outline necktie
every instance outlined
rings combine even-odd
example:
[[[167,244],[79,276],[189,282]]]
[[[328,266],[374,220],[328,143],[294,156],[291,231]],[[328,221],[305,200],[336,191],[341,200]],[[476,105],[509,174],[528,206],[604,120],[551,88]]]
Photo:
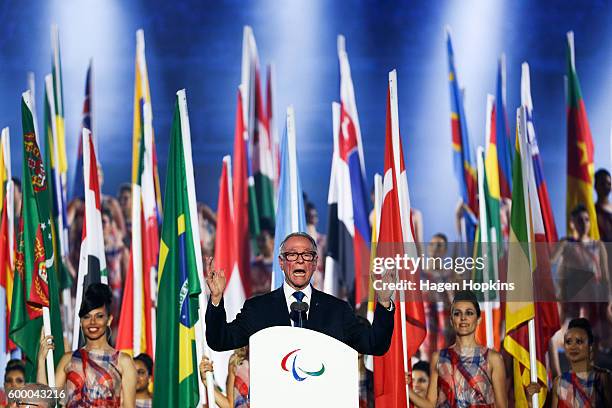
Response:
[[[301,317],[300,315],[299,317],[299,313],[295,311],[291,311],[290,316],[291,320],[294,322],[294,326],[297,327],[303,327],[304,324],[307,318],[306,312],[301,312]],[[292,294],[292,295],[297,301],[301,303],[306,295],[301,291],[297,291]]]
[[[293,293],[292,296],[297,299],[298,302],[302,302],[305,295],[304,293],[300,291],[297,291]]]

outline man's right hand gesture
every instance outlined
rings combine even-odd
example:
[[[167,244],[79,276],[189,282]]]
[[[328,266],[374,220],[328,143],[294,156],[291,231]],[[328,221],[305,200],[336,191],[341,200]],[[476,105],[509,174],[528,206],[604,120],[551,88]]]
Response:
[[[214,257],[208,257],[205,259],[206,271],[206,280],[208,287],[210,291],[211,301],[214,305],[219,305],[225,289],[226,285],[226,278],[223,270],[217,271],[214,267]]]

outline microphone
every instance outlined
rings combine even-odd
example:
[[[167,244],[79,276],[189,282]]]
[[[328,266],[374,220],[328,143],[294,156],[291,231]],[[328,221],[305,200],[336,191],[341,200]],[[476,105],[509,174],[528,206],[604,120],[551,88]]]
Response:
[[[302,312],[305,315],[309,308],[308,304],[305,302],[296,302],[298,301],[291,303],[290,308],[293,314],[297,314],[297,319],[298,327],[303,327],[303,325]]]

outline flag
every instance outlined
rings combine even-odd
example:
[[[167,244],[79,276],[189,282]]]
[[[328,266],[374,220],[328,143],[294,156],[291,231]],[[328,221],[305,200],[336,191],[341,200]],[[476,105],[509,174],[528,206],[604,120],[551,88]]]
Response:
[[[69,251],[67,212],[65,186],[60,168],[60,148],[57,115],[55,111],[53,79],[52,75],[46,75],[45,81],[44,119],[45,123],[44,129],[45,135],[45,171],[49,178],[48,182],[49,200],[52,205],[52,224],[54,253],[57,254],[56,267],[60,280],[60,289],[71,288],[73,281],[67,267],[64,263]]]
[[[511,199],[512,185],[512,143],[506,107],[506,59],[505,54],[502,54],[498,62],[495,104],[496,120],[495,124],[496,144],[500,191],[500,195],[502,199]]]
[[[117,348],[131,355],[146,353],[154,358],[156,327],[155,301],[157,292],[155,283],[159,251],[159,226],[161,211],[161,206],[154,134],[152,120],[152,110],[145,54],[144,30],[138,30],[136,34],[136,55],[133,136],[133,160],[130,262],[124,286],[117,338]]]
[[[271,288],[273,290],[282,286],[285,278],[278,261],[280,244],[288,234],[295,232],[306,232],[306,225],[302,189],[298,170],[295,122],[295,115],[293,107],[287,107],[286,126],[281,145],[281,168],[279,188],[278,209],[275,230],[274,255]]]
[[[367,298],[367,288],[369,280],[370,244],[369,215],[362,142],[350,66],[343,36],[338,36],[338,52],[340,68],[340,111],[338,123],[334,124],[334,133],[338,134],[334,146],[335,166],[333,179],[337,185],[337,216],[329,219],[335,223],[329,225],[329,234],[338,240],[329,254],[331,259],[336,261],[328,264],[336,270],[330,271],[335,280],[331,293],[348,297],[352,303],[358,305]]]
[[[585,206],[589,214],[591,223],[590,236],[594,239],[599,239],[599,233],[593,197],[594,177],[594,147],[585,106],[575,65],[574,36],[570,30],[567,34],[568,81],[567,92],[567,202],[566,209],[568,230],[569,230],[570,214],[575,207],[580,204]]]
[[[449,68],[449,80],[451,103],[451,117],[452,143],[455,171],[459,184],[461,194],[461,198],[464,204],[465,236],[461,237],[467,242],[473,242],[475,237],[476,221],[476,217],[478,213],[478,205],[476,195],[477,188],[476,169],[470,144],[467,124],[463,101],[463,93],[459,86],[455,66],[454,55],[450,31],[447,31],[447,48]]]
[[[64,197],[64,202],[66,199],[65,195],[66,183],[66,179],[68,166],[65,143],[65,131],[64,118],[63,93],[61,59],[59,37],[59,31],[57,25],[52,25],[51,29],[52,57],[52,82],[53,94],[52,101],[53,101],[56,124],[56,130],[57,136],[56,140],[58,156],[57,160],[58,164],[57,167],[60,172]]]
[[[11,180],[11,169],[10,150],[9,127],[2,128],[0,143],[0,209],[4,207],[4,205],[6,194],[6,183]]]
[[[133,120],[133,132],[132,137],[133,141],[132,156],[132,184],[134,185],[139,176],[140,162],[140,148],[141,140],[144,134],[144,118],[143,107],[145,103],[151,104],[151,100],[147,69],[145,53],[145,46],[144,31],[140,28],[136,33],[135,85],[134,87]],[[155,192],[157,218],[161,220],[162,209],[161,196],[161,191],[157,161],[154,132],[152,128],[152,152],[153,168],[152,168]]]
[[[0,378],[3,378],[6,364],[10,358],[10,352],[15,348],[15,344],[9,339],[10,317],[12,300],[14,273],[14,256],[13,252],[14,244],[14,187],[11,178],[11,166],[10,149],[9,128],[7,127],[2,130],[0,142],[0,197],[2,197],[1,205],[0,226],[0,316],[4,318],[0,325]]]
[[[231,157],[226,155],[223,159],[223,165],[220,183],[217,210],[217,223],[215,253],[215,268],[218,270],[224,270],[227,283],[224,295],[228,322],[232,321],[241,308],[246,298],[241,275],[239,271],[236,254],[236,245],[240,237],[236,236],[234,205],[232,188],[231,163]]]
[[[377,252],[377,247],[378,233],[380,226],[380,215],[382,203],[382,196],[383,192],[382,177],[379,173],[374,174],[374,188],[375,192],[374,207],[374,218],[372,221],[372,226],[370,263],[372,268]],[[371,324],[373,322],[376,303],[376,294],[373,285],[369,284],[368,299],[366,317]],[[366,355],[364,361],[365,367],[370,371],[374,370],[374,363],[373,356]]]
[[[185,91],[181,90],[177,94],[172,127],[165,190],[165,214],[160,245],[158,285],[159,291],[159,301],[157,311],[157,322],[156,349],[162,351],[156,355],[154,375],[156,382],[163,385],[154,388],[153,406],[193,407],[198,404],[198,361],[196,357],[196,334],[194,326],[198,318],[199,303],[198,298],[201,292],[200,279],[198,275],[202,269],[197,220],[196,216],[195,197],[189,126],[186,109]]]
[[[217,218],[216,241],[214,258],[215,269],[225,271],[226,285],[224,296],[224,301],[227,321],[231,323],[241,309],[246,299],[246,294],[243,283],[244,275],[240,273],[236,248],[241,243],[249,243],[248,235],[237,235],[236,223],[235,200],[233,196],[231,156],[224,156],[222,170],[219,186],[219,191],[217,211]],[[228,364],[232,351],[218,352],[211,351],[209,357],[215,365],[215,377],[224,379],[227,375]],[[248,224],[243,223],[243,227],[248,229]],[[244,211],[248,210],[245,204]]]
[[[85,213],[83,221],[82,239],[80,249],[77,289],[76,296],[72,347],[74,351],[79,348],[80,323],[78,313],[80,309],[83,295],[90,284],[95,283],[108,284],[108,274],[104,246],[101,209],[101,198],[99,184],[97,160],[91,132],[87,129],[83,129],[82,140],[83,146],[84,170],[83,168],[85,191]]]
[[[499,262],[504,254],[504,250],[500,211],[501,196],[498,153],[497,146],[499,146],[496,129],[497,116],[495,98],[491,95],[487,95],[486,128],[486,152],[480,147],[477,152],[479,197],[479,219],[477,237],[479,244],[476,249],[477,257],[486,257],[485,269],[474,268],[473,281],[480,282],[497,281],[499,277]],[[481,322],[477,330],[477,341],[499,351],[500,345],[501,310],[497,291],[486,291],[478,294],[482,312]]]
[[[395,69],[389,73],[389,91],[387,97],[387,112],[386,125],[384,190],[382,202],[380,225],[377,245],[378,257],[402,256],[405,250],[409,256],[417,257],[413,233],[410,221],[410,200],[402,146],[399,131],[397,88],[397,77]],[[383,356],[374,358],[374,386],[375,404],[377,408],[402,407],[407,405],[408,388],[405,382],[405,372],[410,371],[409,360],[416,353],[426,334],[424,310],[420,290],[415,291],[399,291],[395,303],[395,326],[389,351]],[[407,276],[399,275],[402,279],[406,278],[416,282],[419,274]]]
[[[90,60],[86,75],[85,88],[85,93],[82,111],[82,117],[80,135],[82,134],[82,129],[85,128],[90,130],[94,135],[93,126],[93,120],[92,116],[93,111],[92,107],[93,103],[93,60]],[[79,198],[84,199],[83,163],[83,153],[82,138],[78,136],[78,143],[77,158],[72,189],[70,196],[72,199]],[[98,146],[95,142],[94,145]]]
[[[56,256],[53,251],[51,211],[48,190],[48,178],[36,139],[31,108],[32,93],[27,91],[22,94],[21,106],[23,133],[23,153],[22,214],[17,255],[15,259],[15,271],[11,312],[10,337],[22,350],[26,357],[26,382],[34,382],[36,378],[37,357],[42,326],[42,307],[49,307],[51,322],[51,331],[55,339],[63,339],[62,324],[60,314],[59,291],[56,273]],[[64,353],[63,341],[55,341],[54,359],[56,366]]]
[[[354,259],[351,253],[347,253],[345,249],[352,249],[352,246],[342,244],[351,241],[349,233],[339,219],[339,194],[340,196],[338,177],[339,179],[339,153],[338,142],[340,126],[340,104],[336,102],[332,102],[332,126],[333,141],[332,162],[331,167],[327,201],[328,207],[327,250],[325,260],[325,270],[323,288],[324,292],[340,297],[348,295],[345,289],[342,294],[339,287],[340,283],[346,281],[340,277],[345,277],[348,271],[352,271]],[[348,270],[342,270],[341,266],[345,266]]]
[[[117,347],[125,352],[135,356],[143,352],[154,357],[155,310],[153,304],[156,294],[156,287],[155,283],[159,250],[159,241],[157,209],[155,194],[154,175],[152,119],[151,106],[146,102],[143,106],[143,136],[141,136],[138,172],[138,176],[132,186],[132,235],[130,253],[130,263],[124,289],[117,343]]]
[[[528,166],[529,200],[533,222],[533,239],[535,243],[535,269],[533,277],[534,285],[538,291],[539,300],[554,299],[554,287],[551,274],[549,244],[557,243],[557,237],[543,174],[538,148],[533,120],[533,108],[530,91],[529,68],[526,62],[522,66],[521,91],[521,101],[525,118],[524,128],[526,133],[526,159],[531,161]],[[534,305],[534,316],[536,339],[537,371],[539,380],[547,386],[546,354],[551,337],[560,329],[559,317],[556,302],[537,301]],[[515,400],[527,404],[524,388],[530,382],[529,345],[528,328],[526,324],[522,324],[508,334],[504,342],[506,348],[513,357]],[[542,406],[546,398],[547,387],[543,387],[538,400]]]
[[[278,133],[275,120],[274,105],[274,81],[274,67],[269,63],[267,71],[267,82],[266,108],[268,127],[271,143],[272,158],[273,164],[274,196],[275,200],[277,199],[280,170],[280,150]]]
[[[249,212],[249,185],[247,147],[247,132],[244,124],[242,92],[240,88],[238,91],[236,115],[235,121],[234,152],[233,183],[232,181],[233,197],[234,219],[234,237],[236,245],[236,259],[244,291],[247,298],[251,296],[250,267],[250,254],[249,223],[251,214]]]
[[[533,167],[537,190],[547,241],[551,243],[558,243],[558,237],[549,196],[546,182],[544,178],[543,163],[539,151],[535,130],[533,114],[533,105],[530,88],[530,81],[529,66],[526,62],[522,64],[521,89],[521,105],[525,106],[527,141],[530,147]]]
[[[263,99],[258,53],[254,35],[250,26],[244,26],[242,73],[245,99],[249,101],[243,105],[247,119],[246,123],[252,150],[252,170],[256,197],[256,201],[259,223],[266,219],[273,223],[275,219],[274,188],[274,174],[273,147],[268,120]]]

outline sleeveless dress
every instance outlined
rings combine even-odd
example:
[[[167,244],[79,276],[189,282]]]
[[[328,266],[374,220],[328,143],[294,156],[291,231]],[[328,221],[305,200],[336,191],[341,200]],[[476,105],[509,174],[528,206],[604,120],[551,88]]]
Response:
[[[441,408],[493,408],[495,402],[492,381],[489,374],[488,356],[489,348],[479,346],[468,350],[466,354],[461,355],[458,348],[454,345],[440,351],[437,365],[438,377],[438,395],[436,407]]]
[[[559,378],[557,388],[558,408],[590,408],[609,407],[612,402],[612,373],[608,370],[593,365],[586,379],[582,379],[576,375],[573,371],[564,372]]]
[[[244,360],[237,366],[236,371],[234,387],[234,408],[250,408],[249,381],[249,360]]]
[[[88,407],[99,407],[118,408],[122,405],[120,399],[121,393],[121,374],[118,368],[120,351],[116,351],[112,353],[100,351],[88,351],[83,348],[74,352],[66,370],[67,374],[65,387],[66,395],[64,403],[67,408]]]
[[[152,408],[152,399],[136,399],[135,406],[137,408]]]

